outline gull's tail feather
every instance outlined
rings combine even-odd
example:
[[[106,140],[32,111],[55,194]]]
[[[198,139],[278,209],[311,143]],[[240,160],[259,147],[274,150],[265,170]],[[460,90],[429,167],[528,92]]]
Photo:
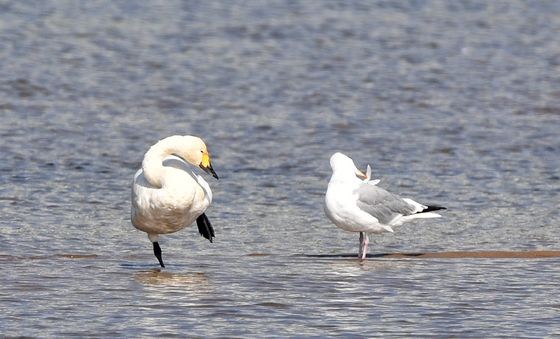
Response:
[[[394,233],[394,231],[392,227],[388,225],[382,225],[383,228],[387,231],[391,233]]]
[[[407,221],[419,218],[438,218],[442,216],[432,211],[447,209],[445,207],[434,205],[428,205],[430,206],[423,205],[413,200],[408,198],[402,199],[411,205],[414,206],[415,210],[411,215],[403,216],[400,220],[401,223]]]
[[[415,208],[415,209],[412,213],[415,215],[422,213],[427,213],[438,210],[446,209],[447,208],[441,206],[435,205],[423,205],[409,198],[403,198],[403,200]],[[431,213],[431,214],[436,215],[439,217],[439,215],[435,213]]]
[[[421,212],[413,214],[406,216],[404,216],[399,219],[400,224],[401,224],[408,221],[416,219],[433,218],[437,218],[442,217],[441,215],[433,212],[428,212],[426,213]]]
[[[411,217],[420,218],[437,218],[441,217],[441,215],[437,213],[432,212],[434,211],[447,209],[445,207],[434,205],[430,205],[428,206],[424,206],[422,207],[426,207],[420,211],[416,212],[415,214],[411,215]]]
[[[215,236],[214,230],[209,220],[203,212],[196,220],[199,232],[203,237],[207,239],[212,243]]]
[[[428,205],[427,208],[426,208],[419,212],[417,213],[423,213],[430,212],[438,210],[443,210],[447,209],[446,207],[434,205]]]

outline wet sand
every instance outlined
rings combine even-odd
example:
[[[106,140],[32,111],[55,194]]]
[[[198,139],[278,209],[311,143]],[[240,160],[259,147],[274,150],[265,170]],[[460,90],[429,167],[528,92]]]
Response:
[[[435,258],[449,259],[472,258],[492,259],[511,258],[515,258],[532,259],[543,258],[560,257],[560,251],[553,251],[548,250],[544,251],[458,251],[454,252],[450,251],[449,252],[405,253],[384,254],[378,255],[381,257],[391,257],[400,258],[404,257],[409,258],[424,258],[428,259]]]
[[[426,259],[461,259],[465,258],[480,259],[507,259],[511,258],[528,259],[551,258],[556,258],[560,257],[560,250],[544,250],[540,251],[535,251],[455,251],[431,252],[391,253],[371,253],[367,255],[367,258],[403,258]],[[323,258],[336,257],[356,257],[358,254],[342,254],[338,255],[308,255],[308,257],[319,257]]]

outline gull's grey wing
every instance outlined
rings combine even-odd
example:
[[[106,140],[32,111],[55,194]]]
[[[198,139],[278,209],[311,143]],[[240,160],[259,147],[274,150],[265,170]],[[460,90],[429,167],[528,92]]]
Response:
[[[409,215],[414,213],[415,207],[407,203],[400,197],[385,190],[380,187],[363,183],[357,188],[356,192],[358,193],[357,206],[362,210],[377,218],[380,223],[385,224],[389,224],[393,219],[399,215]]]

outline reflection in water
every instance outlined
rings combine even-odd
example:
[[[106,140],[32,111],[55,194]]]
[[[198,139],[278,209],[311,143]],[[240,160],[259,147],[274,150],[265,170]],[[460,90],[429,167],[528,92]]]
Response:
[[[356,258],[354,259],[329,261],[329,265],[328,266],[331,274],[340,276],[349,277],[359,277],[363,275],[363,271],[380,271],[390,269],[402,269],[402,262],[394,261],[365,260],[359,260]]]
[[[200,272],[192,273],[174,273],[166,271],[162,271],[159,269],[152,269],[154,270],[138,272],[133,276],[135,281],[144,285],[163,286],[178,286],[185,287],[194,291],[199,291],[208,290],[208,279],[205,274]]]
[[[161,300],[167,300],[170,298],[184,305],[193,305],[198,304],[196,300],[203,299],[213,294],[214,290],[210,283],[205,273],[198,272],[180,273],[175,273],[167,271],[162,271],[156,268],[152,270],[137,272],[134,275],[134,281],[142,285],[146,296],[147,300],[152,300],[158,308]]]

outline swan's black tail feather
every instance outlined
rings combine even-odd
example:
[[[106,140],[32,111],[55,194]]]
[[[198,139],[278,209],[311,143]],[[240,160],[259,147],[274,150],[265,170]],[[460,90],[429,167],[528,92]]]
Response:
[[[427,208],[418,213],[432,212],[430,211],[432,211],[448,209],[446,207],[434,205],[430,205],[432,206],[427,206]]]
[[[214,230],[209,220],[203,212],[196,220],[198,228],[200,235],[207,239],[212,243],[215,236]]]

